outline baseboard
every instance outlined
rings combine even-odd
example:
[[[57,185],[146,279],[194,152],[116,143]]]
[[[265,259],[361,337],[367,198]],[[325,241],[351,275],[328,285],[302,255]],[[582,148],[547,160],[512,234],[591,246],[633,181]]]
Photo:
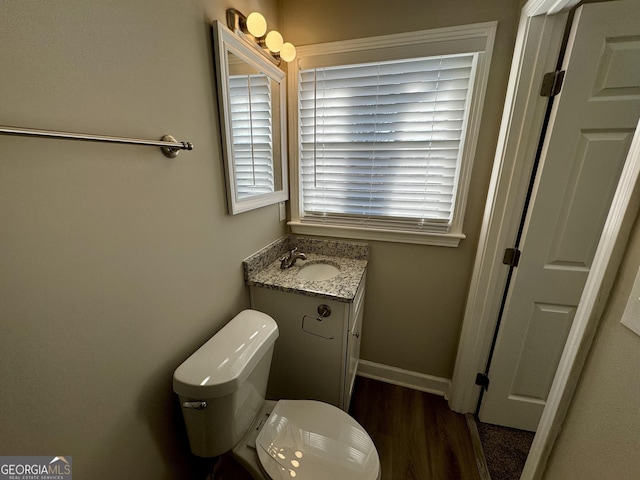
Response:
[[[402,369],[361,359],[358,364],[357,375],[376,380],[446,397],[448,391],[450,386],[450,379],[442,378]]]

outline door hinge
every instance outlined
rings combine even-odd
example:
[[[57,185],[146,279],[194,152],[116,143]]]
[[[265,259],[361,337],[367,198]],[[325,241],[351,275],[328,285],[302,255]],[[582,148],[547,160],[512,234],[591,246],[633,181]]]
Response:
[[[507,248],[504,253],[503,264],[508,265],[513,267],[517,267],[519,263],[519,259],[522,252],[516,248]]]
[[[565,73],[564,69],[559,71],[551,72],[545,74],[543,78],[540,94],[540,96],[547,97],[553,97],[560,93],[562,86]]]
[[[475,384],[482,387],[484,390],[488,390],[489,383],[489,379],[488,375],[481,373],[477,373]]]

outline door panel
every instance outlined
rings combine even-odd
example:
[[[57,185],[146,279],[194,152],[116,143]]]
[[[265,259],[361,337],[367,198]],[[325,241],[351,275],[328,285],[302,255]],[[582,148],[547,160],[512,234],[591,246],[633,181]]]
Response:
[[[597,70],[592,96],[592,100],[601,99],[606,97],[632,100],[640,98],[640,75],[637,67],[640,63],[640,38],[636,36],[620,37],[605,39],[604,53],[601,57]]]
[[[581,132],[564,195],[558,207],[559,213],[556,230],[552,233],[552,245],[546,267],[574,268],[588,273],[609,208],[633,134],[633,129],[624,131],[595,131]]]
[[[539,169],[534,185],[531,204],[526,216],[520,248],[522,253],[519,265],[514,271],[489,372],[490,383],[479,412],[480,421],[534,431],[541,415],[593,258],[640,112],[640,2],[632,0],[585,5],[577,10],[568,42],[563,68],[566,72],[562,91],[555,100],[542,150]]]
[[[544,402],[549,392],[554,374],[562,352],[576,310],[574,306],[558,305],[535,303],[527,327],[524,344],[516,368],[510,396],[515,397],[527,398],[536,403]]]

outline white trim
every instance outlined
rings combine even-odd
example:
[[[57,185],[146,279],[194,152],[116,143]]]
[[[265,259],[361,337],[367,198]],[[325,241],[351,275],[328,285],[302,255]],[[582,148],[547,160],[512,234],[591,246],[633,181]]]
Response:
[[[375,229],[360,228],[353,226],[342,226],[321,224],[303,223],[299,221],[292,221],[287,223],[291,228],[293,234],[310,235],[327,235],[331,237],[357,239],[373,241],[387,241],[399,243],[405,243],[431,245],[449,247],[457,247],[461,241],[467,237],[463,234],[440,234],[429,232],[424,232],[408,231],[384,229],[380,228]]]
[[[357,375],[368,378],[421,391],[446,397],[450,384],[450,380],[445,378],[437,377],[369,361],[360,359],[357,372]]]
[[[631,227],[640,207],[639,183],[640,173],[640,123],[639,121],[612,203],[591,267],[553,383],[521,479],[537,479],[541,478],[553,444],[566,414],[592,342],[596,329],[618,269],[624,248],[627,243]]]
[[[523,10],[527,16],[532,17],[538,15],[550,15],[569,10],[578,4],[582,0],[529,0],[523,9]]]
[[[366,50],[399,47],[405,48],[411,45],[421,45],[425,43],[459,42],[464,40],[482,42],[476,46],[483,51],[488,51],[492,49],[497,23],[497,21],[488,22],[411,32],[385,35],[302,46],[297,47],[298,62],[290,63],[288,67],[297,66],[303,57],[314,55],[333,56],[343,53],[348,53],[358,50]]]
[[[541,16],[530,18],[525,15],[521,17],[499,138],[473,273],[470,286],[449,398],[449,405],[455,411],[463,413],[474,413],[481,389],[474,384],[476,374],[484,370],[497,318],[508,269],[501,263],[504,249],[513,246],[519,224],[530,175],[541,132],[548,100],[539,96],[540,81],[544,73],[555,69],[563,36],[567,14],[550,17]]]

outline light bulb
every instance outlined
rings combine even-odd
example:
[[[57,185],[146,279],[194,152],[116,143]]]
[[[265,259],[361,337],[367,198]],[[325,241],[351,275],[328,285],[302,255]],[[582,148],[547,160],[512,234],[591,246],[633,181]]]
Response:
[[[282,45],[282,47],[280,51],[280,57],[286,62],[292,62],[296,57],[296,50],[294,45],[288,42],[287,42]]]
[[[283,38],[281,34],[274,30],[267,34],[265,39],[265,43],[268,49],[272,52],[279,52],[283,45]]]
[[[257,38],[264,36],[267,30],[267,24],[265,18],[258,12],[252,12],[247,16],[246,23],[247,29],[250,34]]]

